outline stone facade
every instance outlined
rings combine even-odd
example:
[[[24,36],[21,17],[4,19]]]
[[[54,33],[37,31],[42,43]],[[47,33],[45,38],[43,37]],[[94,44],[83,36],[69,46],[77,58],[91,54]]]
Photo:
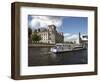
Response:
[[[41,38],[40,42],[43,43],[55,44],[56,43],[63,43],[64,41],[64,37],[62,32],[57,32],[56,27],[55,25],[48,25],[48,28],[47,29],[43,28],[41,28],[37,30],[37,34],[41,36]]]

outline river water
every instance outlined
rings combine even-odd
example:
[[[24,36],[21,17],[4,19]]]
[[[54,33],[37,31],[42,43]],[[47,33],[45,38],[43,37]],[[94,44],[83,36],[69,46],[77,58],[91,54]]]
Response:
[[[68,52],[64,53],[60,53],[56,54],[50,52],[50,48],[46,48],[34,47],[36,48],[32,47],[29,47],[28,50],[28,66],[40,66],[55,65],[64,65],[79,64],[87,64],[88,62],[88,57],[87,50],[81,50]]]

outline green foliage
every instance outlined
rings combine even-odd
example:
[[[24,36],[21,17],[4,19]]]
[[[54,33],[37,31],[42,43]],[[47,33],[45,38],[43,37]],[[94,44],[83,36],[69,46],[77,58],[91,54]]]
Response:
[[[41,40],[41,36],[37,35],[36,31],[32,36],[32,41],[35,43],[39,42]]]
[[[28,38],[30,38],[32,33],[32,30],[29,26],[28,31]]]

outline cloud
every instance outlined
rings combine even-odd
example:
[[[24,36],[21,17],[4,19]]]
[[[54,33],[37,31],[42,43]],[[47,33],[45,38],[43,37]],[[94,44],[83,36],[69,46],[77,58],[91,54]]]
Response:
[[[77,41],[78,37],[78,35],[76,34],[65,33],[64,36],[64,41]]]
[[[77,39],[78,37],[78,35],[74,34],[69,37],[67,38],[70,39]]]
[[[62,24],[63,17],[62,19],[62,17],[54,16],[31,16],[32,18],[32,20],[28,21],[29,28],[30,26],[32,29],[41,28],[42,27],[47,28],[49,26],[47,25],[52,25],[53,24],[57,27],[59,28]]]
[[[65,38],[66,36],[70,36],[70,33],[64,33]]]

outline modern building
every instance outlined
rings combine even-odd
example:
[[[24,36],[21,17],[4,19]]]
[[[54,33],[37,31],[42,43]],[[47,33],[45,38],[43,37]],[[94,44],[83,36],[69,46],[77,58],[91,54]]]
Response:
[[[79,44],[80,44],[84,47],[87,47],[88,45],[88,35],[86,34],[80,34],[79,32],[79,37],[76,43]]]
[[[63,32],[57,32],[56,27],[55,25],[48,25],[48,26],[47,30],[46,28],[41,28],[37,29],[37,35],[40,35],[41,36],[41,40],[38,42],[43,43],[47,43],[52,44],[59,43],[63,43],[64,41],[64,39]],[[33,33],[34,35],[34,32]]]

